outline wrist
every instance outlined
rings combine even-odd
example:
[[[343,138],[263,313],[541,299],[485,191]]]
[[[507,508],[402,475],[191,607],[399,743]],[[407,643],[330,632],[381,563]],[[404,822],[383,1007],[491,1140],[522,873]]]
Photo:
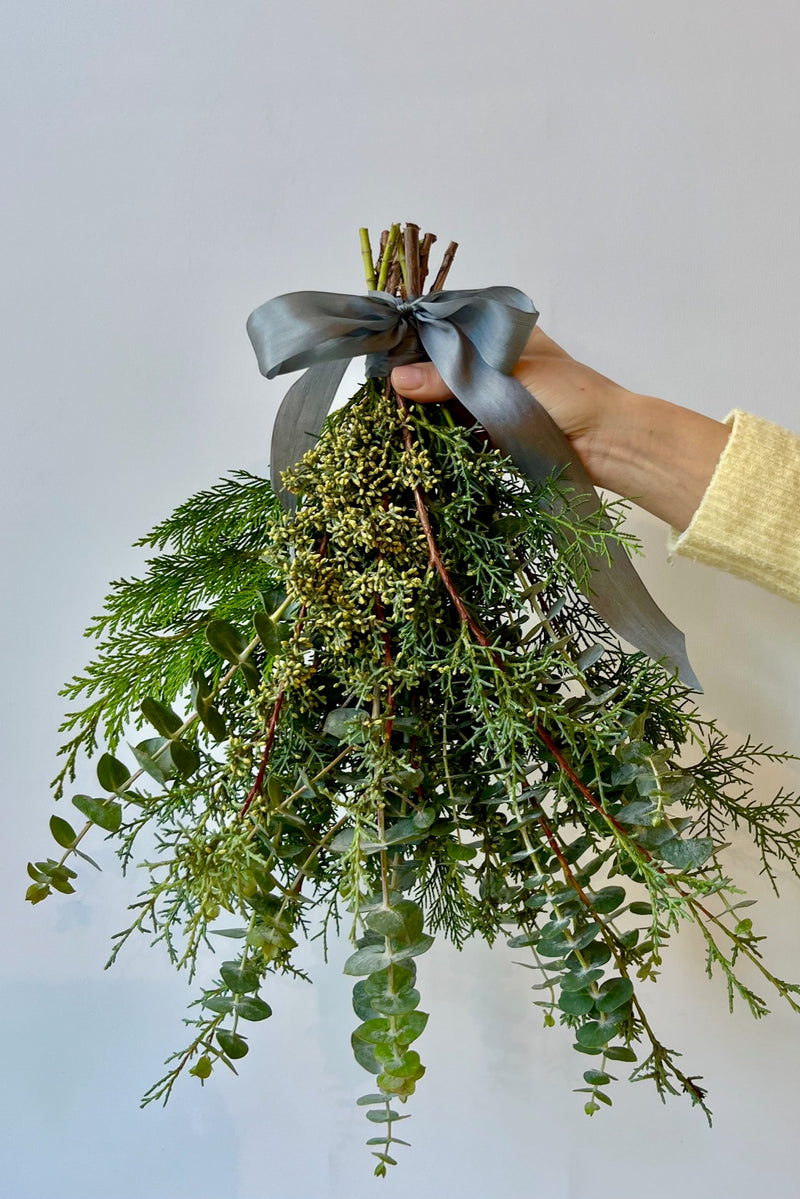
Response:
[[[600,399],[595,426],[576,440],[576,448],[593,479],[600,486],[630,499],[680,531],[688,526],[704,494],[729,435],[728,427],[711,418],[656,397],[631,392],[616,386]]]

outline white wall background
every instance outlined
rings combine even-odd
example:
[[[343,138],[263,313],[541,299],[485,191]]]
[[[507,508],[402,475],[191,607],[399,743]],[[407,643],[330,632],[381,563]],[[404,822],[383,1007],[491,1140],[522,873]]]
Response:
[[[87,657],[81,631],[112,578],[135,571],[141,558],[127,546],[184,497],[234,466],[264,469],[270,422],[285,385],[261,380],[243,328],[249,310],[274,294],[300,288],[359,290],[358,225],[410,219],[463,243],[451,281],[457,286],[511,283],[531,293],[547,330],[577,355],[625,383],[721,416],[735,404],[800,429],[800,102],[797,72],[800,12],[793,0],[746,5],[717,0],[519,0],[383,3],[360,0],[69,0],[5,0],[0,31],[2,129],[3,549],[2,870],[0,1193],[10,1199],[362,1199],[374,1195],[595,1199],[710,1195],[796,1197],[800,1020],[778,1004],[768,1021],[727,1014],[722,984],[704,979],[701,945],[689,935],[676,944],[650,1005],[659,1028],[712,1090],[715,1130],[682,1101],[663,1107],[646,1086],[615,1088],[615,1108],[588,1121],[572,1091],[583,1067],[560,1030],[545,1032],[512,952],[471,947],[460,955],[437,945],[420,970],[430,1026],[421,1045],[428,1068],[406,1126],[415,1145],[386,1184],[371,1180],[366,1121],[352,1103],[368,1078],[349,1058],[350,994],[338,947],[327,970],[310,950],[314,987],[274,985],[274,1019],[257,1028],[239,1079],[187,1080],[166,1110],[137,1111],[138,1097],[181,1041],[184,1006],[193,993],[142,943],[104,975],[107,945],[135,891],[107,854],[103,876],[84,871],[76,897],[24,906],[24,861],[48,852],[48,781],[54,773],[59,686]],[[686,562],[667,567],[658,522],[636,518],[649,554],[641,570],[662,604],[685,631],[706,691],[702,707],[727,727],[800,752],[798,610],[747,585]],[[800,978],[799,884],[787,875],[780,903],[759,880],[755,855],[738,839],[729,859],[743,885],[757,896],[769,961],[785,976]],[[800,769],[766,774],[758,788],[800,783]]]

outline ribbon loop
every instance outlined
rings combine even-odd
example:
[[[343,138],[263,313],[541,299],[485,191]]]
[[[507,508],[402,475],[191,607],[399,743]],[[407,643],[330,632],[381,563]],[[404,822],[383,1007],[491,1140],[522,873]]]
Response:
[[[273,485],[289,510],[295,501],[282,487],[280,473],[295,464],[316,441],[350,359],[365,355],[367,377],[387,377],[396,366],[430,359],[435,364],[447,386],[486,430],[493,444],[509,457],[533,483],[541,483],[556,472],[575,488],[575,506],[582,515],[596,511],[601,502],[585,469],[573,453],[566,437],[539,402],[511,375],[539,316],[530,298],[516,288],[497,286],[480,289],[443,291],[403,300],[380,290],[361,296],[322,292],[298,292],[276,297],[253,311],[246,325],[262,373],[268,378],[307,367],[307,371],[286,393],[274,423],[270,469]],[[621,544],[610,541],[611,564],[596,555],[587,598],[600,616],[626,640],[676,673],[684,684],[702,691],[688,659],[683,634],[664,615],[648,593]]]

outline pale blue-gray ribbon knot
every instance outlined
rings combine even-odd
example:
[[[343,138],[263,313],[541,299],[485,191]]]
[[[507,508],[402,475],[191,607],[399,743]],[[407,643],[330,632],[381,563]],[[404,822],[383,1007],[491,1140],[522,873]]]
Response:
[[[576,490],[572,505],[582,514],[593,512],[601,504],[588,475],[550,415],[511,374],[539,316],[530,298],[515,288],[497,286],[483,289],[435,292],[405,301],[379,290],[361,296],[322,292],[297,292],[276,297],[253,311],[246,325],[261,371],[267,378],[307,367],[285,396],[274,423],[270,469],[272,482],[287,508],[294,502],[281,486],[280,473],[297,462],[316,441],[350,359],[366,354],[367,377],[385,377],[398,365],[430,359],[449,388],[487,432],[493,444],[509,457],[535,485],[556,473]],[[588,599],[597,612],[617,633],[653,659],[660,660],[688,686],[702,690],[687,657],[684,636],[658,608],[636,572],[624,548],[612,539],[608,543],[612,564],[596,556]]]

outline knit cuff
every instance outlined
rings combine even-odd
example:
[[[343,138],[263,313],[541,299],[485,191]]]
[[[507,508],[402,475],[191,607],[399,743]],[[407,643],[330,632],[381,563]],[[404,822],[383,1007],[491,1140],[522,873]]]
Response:
[[[687,529],[681,535],[672,529],[668,542],[669,555],[677,554],[733,573],[794,601],[800,602],[800,437],[758,417],[735,409],[724,419],[732,430],[705,494]]]

